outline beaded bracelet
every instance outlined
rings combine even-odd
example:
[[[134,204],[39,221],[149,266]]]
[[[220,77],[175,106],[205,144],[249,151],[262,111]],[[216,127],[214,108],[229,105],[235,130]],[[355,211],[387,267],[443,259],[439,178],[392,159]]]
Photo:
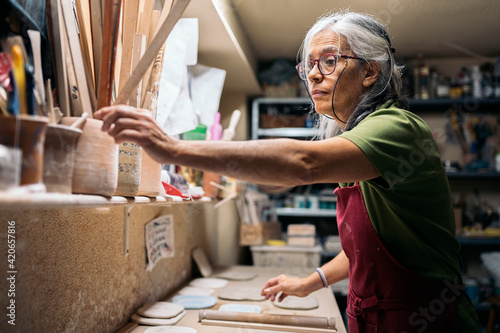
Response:
[[[321,279],[322,283],[325,288],[329,287],[328,286],[327,280],[324,274],[324,273],[321,268],[317,267],[319,268],[316,268],[316,271],[319,275]]]

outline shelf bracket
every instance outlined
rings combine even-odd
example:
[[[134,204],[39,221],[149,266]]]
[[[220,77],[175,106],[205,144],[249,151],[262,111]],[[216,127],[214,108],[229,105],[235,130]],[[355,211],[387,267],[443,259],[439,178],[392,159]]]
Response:
[[[130,216],[130,212],[133,206],[129,206],[125,206],[124,209],[124,255],[127,256],[129,255],[129,232]]]

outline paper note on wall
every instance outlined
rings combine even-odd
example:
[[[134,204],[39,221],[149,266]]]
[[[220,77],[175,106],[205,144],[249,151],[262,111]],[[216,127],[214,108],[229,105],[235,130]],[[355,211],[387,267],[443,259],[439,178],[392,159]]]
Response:
[[[151,271],[160,259],[174,256],[174,238],[173,215],[164,215],[153,220],[145,225],[145,239],[147,255],[147,271]]]

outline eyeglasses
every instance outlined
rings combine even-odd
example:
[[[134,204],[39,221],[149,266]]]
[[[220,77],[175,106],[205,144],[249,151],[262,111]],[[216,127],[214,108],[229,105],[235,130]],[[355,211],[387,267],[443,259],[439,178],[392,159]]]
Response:
[[[322,75],[329,75],[333,73],[336,67],[338,60],[342,57],[348,59],[353,59],[364,60],[361,58],[347,55],[327,53],[322,55],[319,59],[314,59],[307,61],[302,61],[295,67],[298,73],[300,78],[305,81],[308,79],[308,75],[313,68],[317,61],[319,70]]]

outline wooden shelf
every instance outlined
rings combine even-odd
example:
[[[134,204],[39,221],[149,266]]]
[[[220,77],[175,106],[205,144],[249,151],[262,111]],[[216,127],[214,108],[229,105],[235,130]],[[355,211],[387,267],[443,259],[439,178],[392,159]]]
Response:
[[[500,245],[500,236],[490,236],[468,235],[457,235],[457,238],[460,243],[466,245]]]
[[[500,112],[500,98],[475,98],[469,97],[467,98],[454,99],[448,98],[422,100],[414,99],[410,99],[410,110],[412,111],[429,112],[444,111],[453,106],[457,107],[461,110],[468,113],[478,111],[495,111]]]
[[[147,197],[143,196],[131,197],[126,197],[116,196],[108,197],[96,195],[70,194],[50,193],[17,194],[13,194],[5,192],[0,192],[0,209],[38,209],[61,208],[84,208],[111,207],[139,205],[168,205],[177,204],[196,203],[211,202],[211,199],[205,197],[201,199],[193,201],[189,200],[184,200],[178,197]]]
[[[276,137],[291,137],[295,138],[304,137],[313,137],[317,134],[317,130],[313,128],[308,128],[290,127],[288,128],[276,128],[262,129],[258,129],[257,133],[259,136]]]
[[[476,172],[462,171],[459,171],[455,172],[447,172],[447,175],[449,179],[500,179],[500,172]]]

